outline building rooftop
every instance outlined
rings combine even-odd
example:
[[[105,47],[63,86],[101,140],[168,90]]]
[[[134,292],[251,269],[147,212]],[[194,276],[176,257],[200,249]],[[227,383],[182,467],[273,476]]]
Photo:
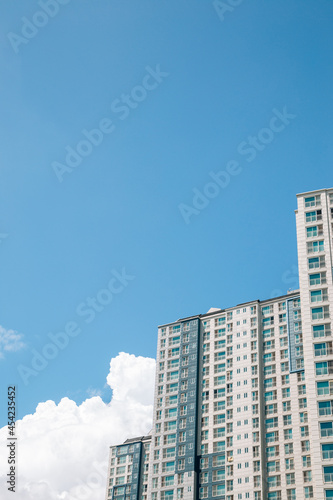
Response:
[[[218,314],[221,314],[236,308],[247,306],[254,304],[265,304],[268,302],[286,299],[294,295],[299,295],[299,289],[295,290],[288,290],[287,294],[282,295],[280,296],[262,300],[257,299],[247,302],[241,303],[231,307],[222,309],[211,307],[207,313],[194,315],[189,317],[181,318],[173,322],[170,322],[165,324],[159,325],[159,328],[168,326],[178,322],[191,321],[189,320],[199,319],[207,317]]]
[[[151,439],[151,436],[149,435],[147,436],[142,436],[126,439],[123,444],[127,444],[137,442],[142,442],[142,441]]]

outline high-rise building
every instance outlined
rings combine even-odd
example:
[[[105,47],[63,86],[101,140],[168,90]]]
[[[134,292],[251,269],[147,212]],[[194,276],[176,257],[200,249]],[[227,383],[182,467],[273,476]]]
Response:
[[[237,500],[300,500],[311,498],[318,500],[333,499],[333,344],[331,318],[333,308],[332,261],[333,209],[333,189],[299,194],[296,214],[300,289],[279,297],[262,301],[256,300],[225,309],[212,309],[207,313],[182,319],[159,327],[152,435],[111,447],[106,500],[185,500],[210,499]]]

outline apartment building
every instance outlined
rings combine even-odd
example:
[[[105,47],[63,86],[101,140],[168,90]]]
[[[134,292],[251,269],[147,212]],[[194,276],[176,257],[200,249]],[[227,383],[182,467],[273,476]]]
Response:
[[[149,456],[151,436],[143,436],[127,439],[123,444],[116,446],[110,447],[109,466],[109,473],[106,498],[117,498],[136,499],[144,497],[147,491],[148,482],[149,460]]]
[[[333,288],[332,281],[333,189],[297,194],[298,206],[296,216],[300,289],[279,297],[262,301],[256,300],[225,309],[211,309],[207,312],[158,327],[158,339],[153,428],[150,436],[112,447],[110,454],[110,469],[106,500],[186,500],[211,499],[236,500],[295,500],[311,498],[326,500],[333,497],[333,358],[331,317],[333,304]],[[136,462],[137,468],[125,468]]]

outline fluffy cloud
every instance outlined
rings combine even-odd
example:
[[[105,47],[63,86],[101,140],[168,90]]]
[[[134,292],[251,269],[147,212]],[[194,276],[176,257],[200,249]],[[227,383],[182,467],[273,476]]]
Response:
[[[119,355],[111,360],[107,381],[113,391],[112,401],[106,405],[99,396],[91,397],[78,406],[75,402],[67,398],[63,398],[58,405],[51,401],[40,403],[34,414],[25,416],[22,420],[17,422],[18,430],[19,461],[18,468],[18,490],[14,497],[18,500],[103,500],[105,496],[108,453],[110,445],[117,444],[129,437],[144,435],[150,431],[152,420],[153,391],[155,372],[155,360],[123,353]],[[8,470],[6,445],[7,429],[0,429],[0,490],[7,491],[6,478]],[[11,500],[13,493],[7,492],[7,496],[0,497]]]
[[[3,351],[16,351],[26,346],[22,340],[23,336],[15,331],[10,329],[6,329],[0,325],[0,358],[4,357]]]

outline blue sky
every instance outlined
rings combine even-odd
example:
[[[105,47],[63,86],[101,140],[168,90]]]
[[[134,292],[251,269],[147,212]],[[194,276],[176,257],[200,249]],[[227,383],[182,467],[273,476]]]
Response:
[[[8,384],[17,384],[19,417],[34,412],[38,403],[50,399],[57,402],[65,395],[79,403],[98,390],[106,401],[110,399],[110,388],[104,386],[110,360],[121,351],[155,358],[157,325],[191,315],[205,312],[211,307],[226,307],[257,298],[264,299],[295,286],[297,261],[295,223],[296,193],[332,186],[332,62],[333,6],[330,0],[281,0],[277,2],[243,2],[219,16],[212,1],[129,2],[72,0],[59,7],[53,18],[39,14],[42,2],[6,3],[1,12],[1,105],[0,128],[1,174],[0,199],[1,325],[5,332],[12,331],[26,347],[16,350],[5,350],[0,361],[1,397],[4,402]],[[78,335],[67,338],[69,344],[25,383],[17,370],[20,365],[31,367],[34,349],[39,352],[66,326]],[[193,205],[194,188],[202,194],[212,180],[210,173],[226,172],[233,161],[238,175],[229,174],[229,184],[214,190],[216,196],[201,202],[200,210]],[[88,297],[106,301],[91,318],[77,313],[77,307],[87,308]],[[66,147],[88,152],[69,173],[66,159]],[[86,139],[84,133],[101,126],[101,120],[109,131],[95,135],[96,145],[79,144]],[[44,24],[22,41],[26,20]],[[185,205],[194,211],[186,222],[179,207]],[[59,181],[54,168],[55,163],[67,166]],[[125,112],[116,111],[118,102],[128,99]],[[116,272],[134,279],[115,281]],[[112,297],[103,291],[112,280]],[[3,410],[0,424],[7,422]],[[243,153],[252,146],[252,153]]]

